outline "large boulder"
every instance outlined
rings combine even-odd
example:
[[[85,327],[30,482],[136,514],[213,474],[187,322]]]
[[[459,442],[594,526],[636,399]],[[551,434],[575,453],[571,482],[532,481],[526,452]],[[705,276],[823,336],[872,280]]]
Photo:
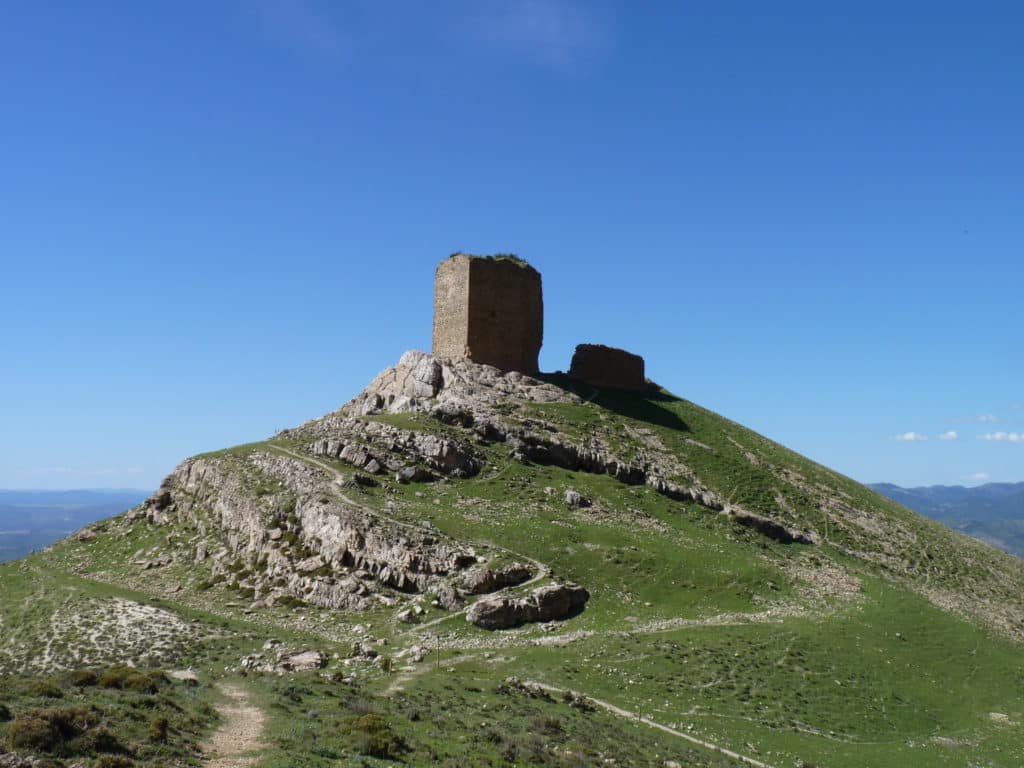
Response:
[[[589,599],[589,591],[577,584],[564,583],[544,586],[521,598],[502,598],[496,597],[480,599],[468,609],[466,616],[468,622],[489,630],[504,629],[534,622],[559,620],[567,618],[578,613]]]

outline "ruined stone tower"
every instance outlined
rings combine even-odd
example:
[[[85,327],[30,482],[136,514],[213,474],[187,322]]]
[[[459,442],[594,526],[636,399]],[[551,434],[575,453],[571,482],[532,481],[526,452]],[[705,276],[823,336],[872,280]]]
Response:
[[[484,257],[458,253],[441,262],[436,270],[434,304],[433,355],[445,358],[465,358],[502,369],[534,374],[538,372],[538,355],[543,341],[543,305],[540,273],[524,261],[510,256]]]

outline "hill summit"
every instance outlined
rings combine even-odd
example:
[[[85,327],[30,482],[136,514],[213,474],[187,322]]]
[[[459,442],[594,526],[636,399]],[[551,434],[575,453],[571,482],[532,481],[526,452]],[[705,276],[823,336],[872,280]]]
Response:
[[[476,358],[502,355],[488,329],[522,309],[527,316],[511,337],[518,368],[533,368],[542,326],[539,274],[518,260],[492,259],[497,275],[513,269],[525,283],[474,279],[471,256],[437,272],[444,320],[432,354],[410,350],[340,409],[260,441],[186,459],[142,506],[95,526],[20,564],[2,566],[0,670],[45,673],[104,663],[196,667],[201,681],[241,672],[273,708],[268,765],[358,765],[363,758],[399,757],[410,764],[792,766],[1016,765],[1024,749],[1020,692],[1024,563],[921,517],[867,488],[643,378],[642,358],[588,344],[567,375],[496,366]],[[495,317],[472,303],[507,286],[527,304],[494,297]],[[350,711],[335,728],[322,726],[340,696]],[[446,282],[455,267],[469,282],[456,288]],[[277,675],[304,676],[301,683],[276,684]]]

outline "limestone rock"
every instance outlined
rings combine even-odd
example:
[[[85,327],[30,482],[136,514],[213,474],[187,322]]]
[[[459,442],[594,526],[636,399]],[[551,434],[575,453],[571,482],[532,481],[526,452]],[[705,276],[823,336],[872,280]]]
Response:
[[[591,501],[574,489],[567,489],[564,494],[564,500],[567,505],[571,507],[584,508],[591,506]]]
[[[533,571],[531,567],[521,562],[515,562],[496,569],[492,569],[486,566],[477,566],[467,571],[462,581],[463,588],[467,594],[484,594],[508,587],[520,584],[532,577]]]
[[[510,628],[526,623],[549,621],[565,619],[579,611],[589,599],[589,594],[585,588],[576,584],[554,584],[539,588],[525,598],[484,598],[471,605],[466,614],[467,621],[483,628],[492,630]]]

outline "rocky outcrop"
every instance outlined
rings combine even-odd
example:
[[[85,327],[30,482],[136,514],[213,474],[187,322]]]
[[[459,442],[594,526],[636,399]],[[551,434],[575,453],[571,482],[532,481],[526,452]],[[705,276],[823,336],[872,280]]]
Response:
[[[813,532],[807,531],[802,531],[787,527],[773,519],[747,511],[738,509],[731,509],[726,512],[737,524],[752,528],[766,536],[782,543],[816,544],[819,540],[817,535]]]
[[[591,506],[591,501],[574,489],[567,489],[565,492],[563,497],[566,504],[571,507],[582,508],[586,508]]]
[[[609,475],[628,485],[645,485],[672,500],[694,503],[711,511],[727,513],[740,524],[751,527],[769,537],[785,543],[813,543],[818,539],[812,531],[799,531],[772,518],[741,509],[702,485],[698,478],[669,451],[655,445],[627,458],[593,434],[585,444],[556,431],[524,428],[524,420],[511,421],[505,413],[510,402],[581,402],[576,394],[518,373],[504,373],[485,365],[477,365],[465,360],[440,360],[420,352],[406,352],[397,366],[382,373],[367,389],[335,415],[321,421],[344,419],[344,415],[411,412],[427,413],[443,423],[467,429],[479,442],[508,444],[510,455],[520,461],[555,466],[574,471]],[[414,469],[407,469],[399,481],[413,481]],[[423,381],[433,382],[430,387],[422,386]]]
[[[323,474],[299,461],[268,453],[255,453],[245,459],[232,457],[192,459],[179,466],[141,510],[157,526],[175,522],[194,530],[200,543],[210,534],[221,542],[221,549],[213,553],[212,571],[233,586],[253,590],[255,600],[271,605],[286,595],[316,605],[341,609],[363,609],[376,602],[390,602],[382,588],[412,593],[431,591],[451,607],[458,605],[457,595],[448,580],[477,562],[474,552],[428,530],[394,522],[337,498]]]
[[[328,663],[328,656],[322,651],[314,649],[292,650],[285,649],[279,641],[271,640],[264,645],[262,652],[248,655],[242,658],[240,665],[242,669],[251,671],[280,674],[287,672],[315,671],[326,667]]]
[[[52,761],[40,758],[22,756],[15,753],[0,753],[0,768],[48,768],[54,764]],[[68,765],[68,768],[85,768],[81,762],[76,762]]]
[[[493,630],[510,628],[527,623],[561,620],[576,614],[584,607],[590,596],[586,589],[576,584],[556,584],[545,586],[533,591],[530,595],[520,598],[484,598],[474,603],[466,612],[467,621],[483,628]]]
[[[397,472],[417,464],[424,465],[442,474],[457,477],[471,477],[479,471],[479,463],[470,447],[430,433],[401,429],[384,423],[351,418],[337,418],[329,417],[317,423],[315,428],[306,429],[305,433],[330,435],[310,444],[307,449],[312,455],[338,459],[371,474],[379,474],[385,471]]]
[[[533,568],[523,563],[516,562],[494,569],[483,565],[477,566],[467,571],[462,580],[462,588],[468,594],[486,594],[505,588],[518,585],[530,579],[533,575]]]
[[[468,360],[436,358],[422,351],[407,351],[397,365],[384,371],[359,395],[343,407],[342,414],[350,416],[362,416],[380,413],[426,413],[451,406],[456,410],[487,416],[495,414],[504,402],[582,402],[579,397],[561,388],[516,371],[503,371],[492,366],[474,363]]]

